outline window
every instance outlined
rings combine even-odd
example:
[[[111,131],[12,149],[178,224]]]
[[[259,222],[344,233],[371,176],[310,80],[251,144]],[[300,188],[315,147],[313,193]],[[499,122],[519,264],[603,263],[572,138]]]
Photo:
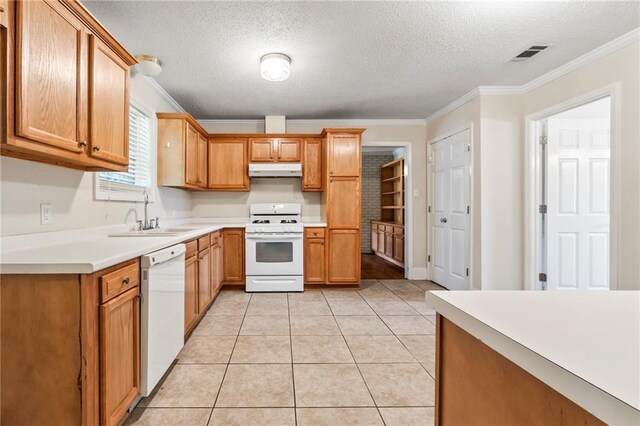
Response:
[[[96,174],[95,189],[95,199],[100,200],[133,201],[142,201],[145,192],[152,196],[153,192],[150,188],[152,184],[151,161],[152,115],[133,103],[130,105],[129,120],[129,166],[127,172],[100,172]]]

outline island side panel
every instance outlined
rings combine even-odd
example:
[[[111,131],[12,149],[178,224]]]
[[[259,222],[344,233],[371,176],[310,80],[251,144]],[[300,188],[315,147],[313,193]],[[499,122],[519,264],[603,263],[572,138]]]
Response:
[[[436,354],[436,425],[513,425],[553,424],[558,425],[604,425],[604,423],[503,356],[498,353],[444,317],[438,315]]]
[[[0,423],[10,425],[45,425],[82,424],[82,398],[79,380],[82,373],[80,280],[78,275],[1,275],[0,280],[0,318],[1,324],[0,349],[1,353],[0,392],[1,398]]]

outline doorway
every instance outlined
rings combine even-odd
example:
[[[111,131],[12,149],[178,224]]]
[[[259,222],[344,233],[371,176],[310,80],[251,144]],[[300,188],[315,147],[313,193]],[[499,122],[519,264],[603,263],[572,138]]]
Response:
[[[470,290],[470,199],[470,129],[466,129],[434,141],[428,147],[429,177],[428,234],[429,238],[428,247],[428,269],[430,280],[450,290]]]
[[[409,274],[412,249],[410,245],[411,233],[408,192],[410,188],[410,146],[402,142],[365,142],[362,149],[362,176],[361,195],[362,199],[361,236],[361,279],[404,279],[411,278]]]
[[[538,205],[539,221],[538,285],[540,289],[557,290],[606,290],[610,289],[611,238],[611,96],[606,96],[540,119],[537,123],[540,168]]]

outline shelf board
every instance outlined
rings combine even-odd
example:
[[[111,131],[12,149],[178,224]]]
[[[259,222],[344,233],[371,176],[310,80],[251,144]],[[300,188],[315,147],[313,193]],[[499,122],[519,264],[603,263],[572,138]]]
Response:
[[[403,190],[397,190],[399,191],[383,192],[382,191],[382,195],[390,195],[402,193],[405,191]]]
[[[384,179],[383,178],[382,182],[387,182],[394,181],[398,180],[402,178],[402,175],[398,176],[395,176],[390,178]]]
[[[394,167],[400,164],[404,161],[404,158],[400,158],[395,160],[394,160],[381,166],[381,168],[387,168]]]
[[[385,209],[404,209],[404,207],[402,206],[383,206],[380,208]]]

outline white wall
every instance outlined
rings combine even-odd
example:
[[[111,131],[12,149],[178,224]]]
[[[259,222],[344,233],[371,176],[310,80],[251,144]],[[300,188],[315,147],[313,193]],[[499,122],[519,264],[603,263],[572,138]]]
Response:
[[[142,204],[132,202],[98,201],[94,200],[94,173],[81,171],[35,162],[0,156],[0,235],[14,235],[28,233],[53,231],[114,224],[133,223],[143,215]],[[190,217],[191,213],[191,196],[188,192],[169,188],[156,189],[155,202],[148,207],[151,215],[166,218]],[[162,98],[144,77],[136,76],[131,79],[131,96],[141,102],[151,111],[175,111],[172,105]],[[48,225],[40,225],[40,203],[51,203],[53,213],[53,223]]]
[[[410,263],[415,277],[424,277],[426,273],[426,192],[426,124],[417,124],[381,123],[383,119],[374,124],[366,120],[361,123],[350,119],[348,123],[340,120],[288,120],[287,125],[287,133],[317,134],[324,128],[335,127],[359,127],[368,129],[363,133],[363,142],[410,142],[412,146],[412,153],[414,164],[411,176],[413,188],[418,190],[418,196],[413,198],[413,205],[412,209],[413,223],[410,228],[414,234],[413,243],[413,258]],[[235,193],[193,193],[193,210],[195,216],[208,215],[223,217],[230,211],[247,212],[246,204],[258,200],[272,201],[278,199],[291,197],[291,187],[284,184],[279,184],[275,181],[257,185],[252,181],[251,195]],[[253,121],[226,121],[222,122],[205,120],[199,121],[209,133],[264,133],[264,124]],[[313,215],[305,212],[319,212],[320,198],[317,194],[308,193],[298,200],[303,203],[303,214]],[[219,203],[223,202],[231,206],[229,211]]]

